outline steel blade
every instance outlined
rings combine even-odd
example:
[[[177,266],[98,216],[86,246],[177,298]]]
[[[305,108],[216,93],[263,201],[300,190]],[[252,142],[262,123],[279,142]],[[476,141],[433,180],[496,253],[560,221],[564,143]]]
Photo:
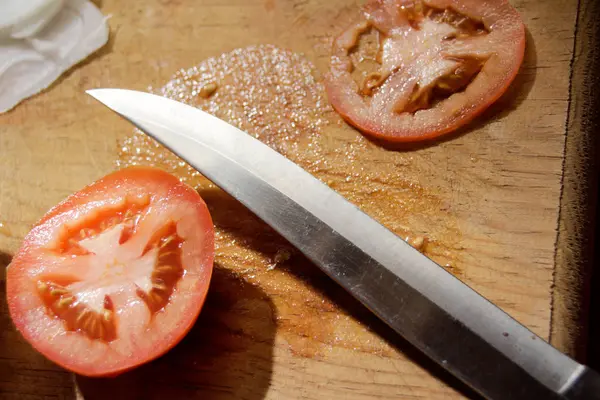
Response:
[[[574,391],[583,376],[597,378],[595,373],[561,353],[480,295],[307,172],[280,154],[239,129],[209,114],[190,106],[152,94],[119,89],[95,89],[87,92],[180,156],[209,179],[241,202],[300,250],[326,273],[402,336],[449,371],[486,397],[492,399],[600,398],[596,397],[577,397]]]

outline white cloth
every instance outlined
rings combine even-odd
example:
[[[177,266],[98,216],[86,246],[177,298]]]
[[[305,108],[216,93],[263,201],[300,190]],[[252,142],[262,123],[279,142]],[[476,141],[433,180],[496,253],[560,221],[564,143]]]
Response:
[[[106,44],[109,32],[106,19],[94,4],[87,0],[0,0],[0,114],[10,110],[23,100],[45,89],[71,67],[81,61]]]

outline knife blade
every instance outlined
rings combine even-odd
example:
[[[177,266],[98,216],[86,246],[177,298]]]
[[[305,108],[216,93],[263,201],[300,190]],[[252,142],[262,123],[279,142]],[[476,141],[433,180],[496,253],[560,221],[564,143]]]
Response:
[[[94,89],[86,92],[178,155],[213,182],[238,200],[273,228],[401,336],[487,399],[600,399],[600,377],[595,372],[560,352],[461,281],[414,248],[306,171],[263,143],[235,127],[209,114],[188,105],[152,94],[122,89]]]

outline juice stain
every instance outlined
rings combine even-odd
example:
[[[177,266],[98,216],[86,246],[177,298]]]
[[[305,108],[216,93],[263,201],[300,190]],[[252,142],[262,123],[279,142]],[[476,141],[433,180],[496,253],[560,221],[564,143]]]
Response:
[[[239,49],[208,59],[193,67],[180,70],[162,88],[148,88],[152,92],[200,108],[236,126],[257,138],[310,172],[395,233],[456,274],[461,275],[459,259],[461,235],[455,219],[444,200],[403,172],[419,169],[410,154],[388,151],[373,144],[341,120],[328,103],[319,75],[312,63],[302,55],[268,45]],[[379,323],[355,301],[270,228],[234,199],[219,189],[185,162],[140,131],[135,130],[120,141],[119,167],[134,165],[153,165],[169,171],[197,189],[209,207],[216,228],[216,262],[242,276],[246,281],[258,285],[271,299],[276,309],[278,332],[294,353],[309,357],[324,357],[334,348],[345,348],[393,357],[398,351],[371,328]]]

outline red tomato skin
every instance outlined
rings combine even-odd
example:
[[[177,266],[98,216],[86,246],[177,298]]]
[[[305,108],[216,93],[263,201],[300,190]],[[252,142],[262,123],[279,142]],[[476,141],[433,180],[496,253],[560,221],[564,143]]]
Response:
[[[114,377],[122,374],[163,355],[175,346],[192,328],[204,304],[212,274],[214,255],[214,230],[212,220],[206,204],[197,192],[174,176],[162,170],[153,167],[137,166],[123,169],[110,174],[72,194],[48,211],[24,238],[20,247],[7,268],[6,281],[7,301],[11,318],[15,326],[32,347],[58,365],[79,375],[91,377]],[[204,278],[194,289],[194,304],[185,316],[184,323],[155,345],[156,350],[151,354],[137,354],[126,360],[119,367],[106,368],[102,365],[89,365],[84,362],[75,362],[64,354],[64,349],[54,348],[41,339],[41,334],[25,319],[26,311],[18,300],[25,295],[31,296],[30,292],[33,286],[24,275],[31,263],[39,257],[35,252],[39,247],[40,236],[46,235],[45,229],[49,223],[66,222],[62,215],[94,199],[106,197],[104,194],[129,186],[147,188],[149,194],[156,192],[160,189],[168,189],[169,195],[177,197],[195,209],[203,230],[203,270]]]

